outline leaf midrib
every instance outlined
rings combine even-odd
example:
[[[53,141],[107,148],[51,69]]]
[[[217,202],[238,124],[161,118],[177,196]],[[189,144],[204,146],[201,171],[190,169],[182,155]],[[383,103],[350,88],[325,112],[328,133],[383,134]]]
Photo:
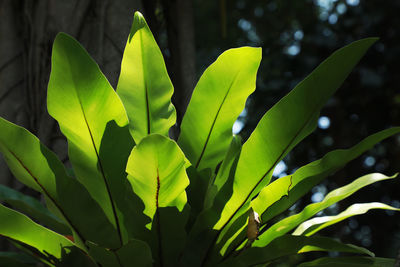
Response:
[[[142,30],[140,28],[139,32],[140,46],[142,65],[143,65],[142,72],[144,86],[145,96],[146,115],[147,125],[147,134],[148,136],[151,132],[151,120],[150,109],[149,96],[147,80],[146,69],[146,62],[144,54],[143,36]]]
[[[286,153],[289,148],[300,134],[305,128],[311,120],[311,119],[315,113],[316,112],[312,112],[306,122],[293,137],[284,149],[279,156],[271,166],[258,181],[255,186],[254,186],[246,197],[242,204],[240,205],[233,215],[229,218],[227,222],[223,227],[228,223],[240,208],[242,208],[249,198],[254,191],[263,180],[266,176],[267,174],[271,172],[274,167],[280,160],[282,156]]]
[[[157,234],[159,238],[158,239],[158,254],[160,266],[163,267],[163,262],[162,243],[161,224],[159,208],[159,195],[161,183],[160,182],[159,170],[157,166],[156,172],[157,170],[157,178],[156,176],[157,181],[156,196],[155,195],[156,205],[156,215],[158,220],[157,221]]]
[[[88,130],[96,156],[98,160],[101,175],[103,179],[111,205],[116,224],[118,234],[121,246],[123,245],[123,243],[120,224],[115,205],[111,192],[110,187],[107,181],[105,173],[102,162],[96,147],[95,143],[89,124],[86,118],[86,114],[85,113],[81,102],[79,96],[78,97],[79,103],[80,105],[84,120]]]
[[[367,137],[351,148],[347,149],[340,149],[334,150],[328,153],[324,156],[321,159],[317,160],[319,165],[329,158],[329,155],[333,155],[335,153],[342,152],[341,156],[343,156],[346,158],[346,162],[353,160],[358,156],[373,146],[373,145],[366,141],[371,137]],[[339,166],[345,165],[345,161],[341,162],[336,162],[332,165],[331,165],[329,169],[322,172],[315,173],[312,175],[321,175],[327,173],[332,173],[332,170],[336,170],[339,169]],[[277,203],[285,196],[289,196],[289,190],[292,185],[292,181],[293,175],[290,175],[290,183],[288,189],[287,195],[283,195],[279,200],[274,202],[267,208],[264,210],[263,214],[267,212],[270,207]],[[243,243],[247,239],[243,238],[241,242],[236,245],[224,259],[225,259]],[[373,141],[374,145],[375,144],[391,136],[393,134],[386,134],[381,137],[376,139],[380,141]],[[267,221],[262,221],[260,228],[260,235],[266,231],[265,226],[267,223]],[[295,186],[299,183],[305,181],[302,177]],[[381,132],[375,133],[374,136],[375,136],[384,132],[382,130]],[[304,167],[311,166],[309,165],[317,161],[312,162],[307,165],[303,166]],[[369,148],[362,149],[364,145]]]
[[[289,231],[297,227],[292,225],[294,221],[295,223],[298,218],[302,220],[299,224],[307,220],[313,216],[320,211],[328,207],[334,203],[344,200],[365,187],[379,181],[383,181],[394,177],[383,177],[379,179],[375,180],[364,179],[367,181],[359,184],[355,183],[359,179],[364,178],[362,177],[356,180],[351,183],[344,186],[336,189],[327,194],[324,199],[320,202],[310,204],[306,206],[303,210],[298,213],[291,216],[287,217],[280,221],[275,223],[267,230],[264,229],[263,233],[269,231],[278,227],[282,224],[289,225]],[[304,216],[307,218],[303,220]],[[370,175],[366,175],[365,177]]]
[[[77,89],[75,88],[79,87],[76,85],[75,78],[74,80],[75,76],[72,71],[71,68],[71,62],[68,56],[66,54],[65,56],[69,64],[67,64],[68,69],[71,76],[71,80],[74,84],[73,88],[81,110],[85,124],[89,133],[92,144],[99,164],[100,170],[101,175],[103,179],[111,205],[113,213],[121,246],[123,245],[123,243],[120,225],[119,223],[119,219],[117,214],[115,204],[107,181],[102,163],[93,137],[92,132],[88,123],[83,105],[81,101],[80,95]],[[94,63],[98,69],[98,70],[101,74],[101,71],[96,63]]]
[[[215,125],[218,118],[220,112],[232,88],[234,83],[239,75],[239,74],[241,71],[242,70],[238,70],[235,75],[229,87],[229,88],[225,94],[223,99],[219,107],[215,116],[212,124],[208,133],[205,143],[203,147],[200,155],[198,160],[195,165],[196,168],[198,168],[203,157],[210,138]]]
[[[86,246],[86,241],[85,239],[74,224],[73,224],[65,213],[64,211],[58,203],[51,195],[46,189],[39,181],[38,179],[22,161],[14,152],[5,147],[5,148],[9,153],[13,155],[13,156],[25,170],[32,178],[36,184],[40,187],[44,194],[50,199],[60,212],[66,220],[68,223],[74,230],[82,241],[86,249],[88,249]]]
[[[284,154],[288,149],[294,141],[300,134],[302,131],[308,124],[311,120],[316,111],[317,109],[318,111],[318,105],[310,114],[310,115],[306,121],[303,125],[296,133],[281,153],[277,159],[258,181],[254,187],[251,190],[244,200],[226,222],[220,229],[214,240],[213,244],[217,240],[224,229],[234,217],[241,208],[246,204],[248,199],[251,195],[253,192],[262,181],[265,177],[273,168],[279,161],[279,160]],[[214,247],[213,245],[209,247],[209,248],[206,255],[207,255],[203,261],[202,266],[204,266],[207,262],[207,257],[211,251],[212,247]]]

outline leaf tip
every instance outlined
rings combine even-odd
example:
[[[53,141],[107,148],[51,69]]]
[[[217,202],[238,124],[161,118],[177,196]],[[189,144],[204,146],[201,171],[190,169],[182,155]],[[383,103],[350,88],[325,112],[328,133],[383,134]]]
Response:
[[[367,46],[369,47],[373,45],[375,43],[381,38],[378,37],[366,37],[368,38],[361,39],[355,42],[365,43],[369,44]]]
[[[138,11],[135,11],[134,16],[135,19],[144,19],[144,17],[142,13]]]
[[[136,32],[143,28],[147,26],[146,20],[145,20],[143,15],[138,11],[137,10],[134,14],[133,24],[132,25],[129,38],[129,40],[130,42],[132,38]]]
[[[370,39],[374,42],[378,41],[380,38],[375,36],[376,37],[371,37],[367,38]]]
[[[68,34],[64,32],[59,32],[56,36],[53,45],[53,57],[54,55],[54,51],[59,50],[67,50],[74,46],[77,42],[80,45],[75,38]]]
[[[72,37],[66,33],[64,32],[59,32],[56,36],[54,41],[54,45],[55,44],[59,42],[63,42],[62,41],[71,39]]]

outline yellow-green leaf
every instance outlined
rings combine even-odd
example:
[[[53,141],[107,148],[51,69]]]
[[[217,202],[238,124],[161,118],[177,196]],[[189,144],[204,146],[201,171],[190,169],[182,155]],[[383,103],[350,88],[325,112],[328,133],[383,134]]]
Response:
[[[256,75],[261,59],[261,48],[242,47],[228,50],[221,54],[215,62],[206,69],[195,88],[191,99],[181,125],[181,132],[178,141],[178,143],[192,164],[199,169],[210,168],[213,170],[224,157],[231,141],[232,137],[232,127],[235,121],[244,108],[247,97],[255,90]]]
[[[133,24],[130,33],[125,49],[121,65],[121,71],[117,87],[117,92],[121,99],[126,109],[129,120],[129,128],[136,143],[140,142],[142,138],[152,133],[158,133],[167,137],[169,129],[175,124],[176,118],[176,111],[170,100],[174,90],[167,72],[162,54],[144,18],[139,12],[135,12]]]

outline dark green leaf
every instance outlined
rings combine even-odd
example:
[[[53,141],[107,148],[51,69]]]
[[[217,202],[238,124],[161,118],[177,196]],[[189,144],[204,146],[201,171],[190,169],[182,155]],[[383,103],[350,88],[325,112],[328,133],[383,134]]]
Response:
[[[6,203],[10,205],[15,209],[29,216],[33,219],[43,224],[49,228],[61,234],[70,236],[71,232],[68,226],[63,223],[60,219],[55,216],[36,199],[32,197],[23,194],[17,191],[7,187],[0,185],[0,202]]]
[[[132,239],[126,244],[120,248],[116,250],[111,250],[98,246],[95,244],[90,242],[88,243],[89,251],[93,258],[98,262],[104,267],[128,267],[132,266],[143,267],[151,267],[153,262],[150,248],[145,242],[138,240]]]
[[[35,266],[37,262],[34,258],[28,255],[23,253],[11,252],[5,252],[1,251],[0,254],[0,266],[11,267],[24,267]]]
[[[219,219],[222,211],[227,200],[231,197],[235,173],[238,160],[240,155],[241,147],[240,138],[235,136],[232,140],[229,150],[219,170],[216,178],[209,190],[208,195],[206,199],[210,206],[205,208],[199,215],[188,236],[188,239],[182,261],[185,266],[200,266],[205,261],[209,260],[210,256],[214,252],[214,244],[218,237],[219,231],[213,228],[215,224]]]
[[[192,166],[190,166],[186,171],[190,181],[190,183],[186,190],[188,201],[189,204],[191,208],[190,212],[189,225],[190,227],[200,212],[204,209],[206,194],[213,176],[211,169],[206,169],[199,171]]]
[[[273,241],[265,247],[251,247],[246,249],[236,257],[226,260],[221,266],[247,266],[271,262],[281,257],[315,251],[332,251],[365,254],[370,256],[374,256],[374,254],[366,249],[349,244],[344,244],[336,240],[330,238],[317,236],[313,237],[300,236],[284,235]]]
[[[320,258],[313,261],[300,264],[299,267],[309,267],[313,266],[324,267],[393,267],[395,263],[395,259],[383,258],[361,257],[339,257],[337,258]]]

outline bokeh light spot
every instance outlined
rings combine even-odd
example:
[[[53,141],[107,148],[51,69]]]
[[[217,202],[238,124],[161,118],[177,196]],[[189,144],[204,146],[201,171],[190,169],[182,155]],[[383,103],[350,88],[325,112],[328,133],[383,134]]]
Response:
[[[330,126],[330,119],[326,116],[321,116],[318,121],[318,127],[321,129],[328,129]]]

